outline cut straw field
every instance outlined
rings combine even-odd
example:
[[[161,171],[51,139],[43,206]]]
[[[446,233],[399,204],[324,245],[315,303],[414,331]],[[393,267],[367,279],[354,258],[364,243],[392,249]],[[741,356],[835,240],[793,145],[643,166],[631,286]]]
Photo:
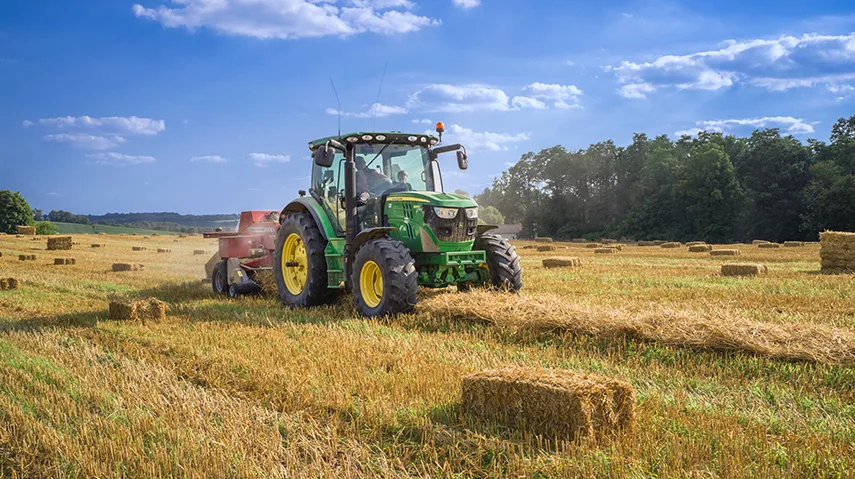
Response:
[[[618,253],[597,255],[583,244],[554,242],[561,256],[580,258],[577,266],[544,268],[542,260],[556,257],[556,252],[522,248],[535,242],[516,242],[523,261],[524,292],[515,296],[491,292],[422,291],[415,314],[380,320],[359,319],[347,295],[335,305],[309,310],[286,310],[272,294],[230,300],[214,296],[201,280],[206,257],[193,251],[216,249],[202,238],[96,236],[74,235],[72,251],[47,251],[46,242],[0,235],[0,278],[16,278],[19,288],[0,291],[0,477],[847,477],[855,470],[855,286],[852,275],[820,274],[819,245],[762,250],[755,245],[714,245],[714,249],[739,249],[739,257],[713,257],[679,248],[624,246]],[[636,424],[628,433],[602,438],[557,439],[467,413],[461,402],[462,378],[485,370],[508,367],[562,369],[610,378],[632,385]],[[109,320],[109,302],[116,297],[162,299],[168,306],[166,318],[154,321]],[[721,276],[721,264],[730,262],[764,264],[769,273],[757,276]],[[113,263],[140,264],[143,268],[113,272]],[[74,256],[75,264],[54,265],[55,258]],[[37,254],[36,261],[17,261],[23,254]]]

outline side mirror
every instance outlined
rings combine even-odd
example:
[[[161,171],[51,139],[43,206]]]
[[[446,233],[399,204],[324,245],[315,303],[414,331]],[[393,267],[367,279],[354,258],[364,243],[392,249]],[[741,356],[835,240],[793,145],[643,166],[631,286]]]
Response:
[[[468,167],[468,159],[467,155],[464,151],[458,150],[457,153],[457,157],[458,165],[460,170],[466,170]]]
[[[313,154],[316,165],[328,168],[332,166],[335,155],[335,150],[328,145],[324,145],[317,148]]]

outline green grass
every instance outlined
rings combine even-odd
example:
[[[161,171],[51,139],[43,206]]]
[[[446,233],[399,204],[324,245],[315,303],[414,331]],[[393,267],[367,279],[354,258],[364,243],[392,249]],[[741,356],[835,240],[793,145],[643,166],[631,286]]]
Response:
[[[115,235],[116,234],[128,234],[149,235],[153,234],[168,235],[176,235],[180,233],[174,232],[124,227],[105,225],[87,225],[71,223],[54,222],[59,234],[98,234],[103,233]]]

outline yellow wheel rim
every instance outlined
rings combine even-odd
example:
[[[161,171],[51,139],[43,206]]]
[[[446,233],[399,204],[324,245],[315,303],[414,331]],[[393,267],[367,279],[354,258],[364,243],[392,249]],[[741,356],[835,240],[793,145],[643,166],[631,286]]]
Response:
[[[384,287],[382,273],[378,264],[373,261],[368,261],[363,266],[360,273],[360,290],[362,298],[366,305],[372,308],[377,307],[380,303],[383,296],[383,291]]]
[[[291,233],[286,239],[283,249],[281,259],[281,269],[286,287],[292,295],[298,295],[303,291],[307,278],[308,272],[307,257],[304,244],[300,236],[295,233]]]

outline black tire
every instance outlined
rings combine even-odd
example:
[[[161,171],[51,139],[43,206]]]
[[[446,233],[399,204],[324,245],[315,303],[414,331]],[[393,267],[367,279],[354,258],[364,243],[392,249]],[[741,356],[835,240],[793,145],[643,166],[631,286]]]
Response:
[[[313,218],[307,213],[293,212],[286,215],[282,221],[277,236],[274,253],[274,264],[273,268],[278,294],[282,303],[290,307],[307,307],[320,305],[328,303],[334,296],[328,286],[327,265],[325,255],[325,249],[327,244]],[[282,268],[282,261],[283,249],[286,239],[292,234],[297,234],[302,241],[306,251],[307,267],[307,275],[305,284],[299,294],[292,294],[287,287]]]
[[[353,265],[352,280],[354,301],[357,309],[363,316],[369,317],[384,316],[412,312],[416,304],[418,288],[417,277],[414,261],[406,247],[400,242],[387,237],[382,237],[368,241],[357,251]],[[362,292],[360,279],[363,268],[369,261],[375,263],[379,268],[382,279],[383,289],[379,304],[374,306],[367,304]]]
[[[520,259],[512,245],[505,239],[497,235],[485,234],[477,237],[472,250],[483,250],[486,254],[486,259],[489,270],[489,279],[491,286],[497,289],[513,292],[519,291],[522,287],[522,271]]]
[[[239,288],[238,288],[237,284],[231,284],[228,289],[228,293],[229,297],[233,299],[237,298],[240,294]]]
[[[214,266],[211,279],[212,289],[215,294],[222,295],[227,293],[229,288],[228,282],[226,261],[221,261]]]

